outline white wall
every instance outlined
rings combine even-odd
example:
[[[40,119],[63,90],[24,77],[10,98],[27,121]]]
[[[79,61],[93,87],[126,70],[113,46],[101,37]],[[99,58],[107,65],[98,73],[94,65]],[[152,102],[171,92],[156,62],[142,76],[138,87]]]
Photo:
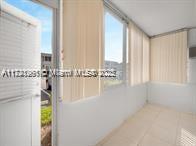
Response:
[[[196,84],[196,58],[193,58],[189,59],[189,83],[194,84]]]
[[[59,146],[92,146],[94,145],[108,134],[115,128],[121,124],[127,117],[135,112],[143,106],[146,102],[146,89],[147,89],[145,84],[133,87],[129,87],[123,86],[106,91],[100,96],[87,99],[73,103],[68,104],[60,103],[59,110],[58,128],[59,136],[58,138]]]
[[[149,83],[148,86],[148,102],[153,103],[155,103],[171,107],[181,111],[189,112],[194,113],[192,112],[196,113],[196,85],[192,84],[181,84],[163,83]]]
[[[187,46],[191,47],[196,46],[196,29],[191,29],[190,31],[189,29],[188,36],[188,43],[189,45]]]

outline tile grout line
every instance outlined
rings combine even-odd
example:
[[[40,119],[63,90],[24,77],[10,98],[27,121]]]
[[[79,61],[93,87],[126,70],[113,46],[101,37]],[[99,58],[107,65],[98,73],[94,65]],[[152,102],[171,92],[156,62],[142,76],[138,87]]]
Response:
[[[140,140],[138,141],[137,146],[139,146],[139,145],[143,139],[147,134],[152,127],[155,122],[155,121],[158,117],[161,111],[162,110],[160,110],[155,117],[153,122],[152,123],[146,131]]]
[[[175,145],[177,145],[177,142],[178,138],[177,140],[178,136],[177,138],[178,134],[177,136],[179,126],[180,126],[181,113],[180,111],[178,120],[177,125],[176,132],[175,141]]]

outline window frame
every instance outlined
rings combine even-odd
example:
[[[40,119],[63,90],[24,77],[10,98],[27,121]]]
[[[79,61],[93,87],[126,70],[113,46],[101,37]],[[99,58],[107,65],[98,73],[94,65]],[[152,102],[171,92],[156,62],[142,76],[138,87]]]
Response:
[[[127,52],[128,54],[127,49],[128,51],[127,46],[127,33],[128,25],[127,21],[126,21],[115,13],[111,8],[108,8],[105,4],[104,9],[104,35],[103,40],[104,38],[104,50],[103,57],[104,55],[103,59],[104,59],[103,61],[105,62],[105,19],[106,13],[108,13],[120,22],[122,23],[123,27],[123,35],[121,36],[123,36],[122,40],[123,38],[122,49],[123,49],[122,52],[122,73],[123,71],[122,76],[123,76],[122,79],[122,83],[117,84],[115,85],[111,85],[107,87],[104,86],[104,84],[103,82],[104,90],[108,90],[127,85],[127,64],[126,66],[127,62]],[[104,70],[105,69],[105,65],[103,65]]]
[[[52,29],[53,27],[52,34],[52,61],[51,59],[52,68],[59,69],[61,68],[61,60],[59,56],[61,56],[62,39],[62,35],[61,31],[62,27],[62,16],[63,8],[62,3],[63,5],[63,0],[29,0],[36,3],[41,4],[51,9],[53,14],[52,23],[53,24]],[[61,86],[61,80],[57,78],[52,78],[52,84],[53,88],[52,93],[53,100],[52,101],[52,140],[52,146],[56,146],[57,144],[57,139],[58,115],[57,107],[58,107],[60,102],[62,101]]]

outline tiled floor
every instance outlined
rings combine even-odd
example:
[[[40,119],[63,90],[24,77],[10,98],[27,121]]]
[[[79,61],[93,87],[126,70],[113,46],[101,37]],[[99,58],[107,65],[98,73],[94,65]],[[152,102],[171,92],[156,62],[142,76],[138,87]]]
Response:
[[[127,120],[118,128],[96,146],[196,146],[196,116],[192,114],[179,112],[175,110],[165,107],[152,104],[147,104],[139,111]]]

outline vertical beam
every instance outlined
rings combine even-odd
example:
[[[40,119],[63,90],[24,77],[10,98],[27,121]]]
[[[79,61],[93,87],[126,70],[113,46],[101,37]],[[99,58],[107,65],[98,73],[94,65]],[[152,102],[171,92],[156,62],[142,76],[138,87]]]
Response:
[[[126,76],[127,70],[127,54],[126,56],[127,52],[127,47],[126,49],[127,45],[127,25],[124,21],[123,26],[123,81],[126,85],[127,81],[126,83],[127,79],[127,74]]]

